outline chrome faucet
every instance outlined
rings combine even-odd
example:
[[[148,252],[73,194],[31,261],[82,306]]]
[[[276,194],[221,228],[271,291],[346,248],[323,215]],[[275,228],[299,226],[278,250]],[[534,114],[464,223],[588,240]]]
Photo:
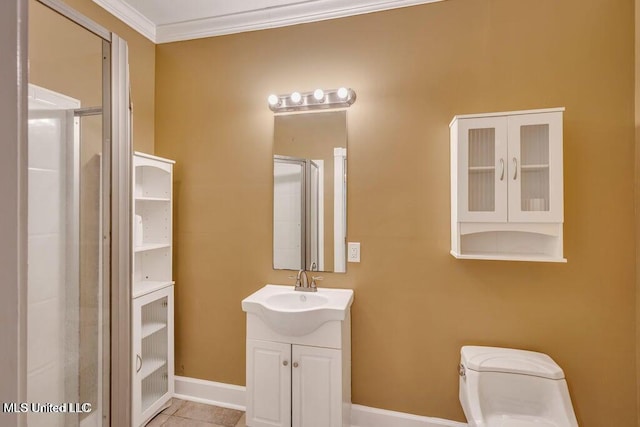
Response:
[[[300,269],[295,277],[296,281],[294,289],[296,291],[313,292],[317,292],[316,280],[322,280],[322,277],[312,277],[310,284],[308,279],[307,273],[304,269]],[[295,276],[290,276],[291,279]]]

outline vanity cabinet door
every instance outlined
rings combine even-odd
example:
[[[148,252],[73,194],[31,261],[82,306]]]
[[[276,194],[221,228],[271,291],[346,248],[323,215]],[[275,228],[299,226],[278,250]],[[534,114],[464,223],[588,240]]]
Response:
[[[507,167],[507,117],[484,117],[463,119],[459,120],[457,127],[457,175],[458,197],[457,201],[459,221],[470,222],[507,222]]]
[[[291,427],[291,344],[248,339],[247,344],[247,369],[246,376],[247,408],[246,417],[248,426],[255,427]]]
[[[292,427],[342,427],[342,375],[341,350],[307,346],[292,345]]]

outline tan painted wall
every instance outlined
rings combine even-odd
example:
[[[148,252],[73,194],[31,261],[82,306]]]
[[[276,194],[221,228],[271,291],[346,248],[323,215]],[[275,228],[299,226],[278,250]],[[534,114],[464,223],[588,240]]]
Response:
[[[640,246],[640,0],[635,0],[635,102],[635,178],[634,182],[635,188],[635,201],[636,219],[635,223],[636,249],[636,350],[636,408],[638,412],[638,422],[640,425],[640,276],[638,268],[640,265],[640,252],[638,249]]]
[[[440,3],[313,24],[157,46],[156,55],[156,154],[177,159],[175,192],[176,370],[179,375],[244,385],[245,322],[240,300],[266,283],[291,283],[286,273],[271,270],[272,205],[271,152],[273,117],[266,104],[267,94],[348,85],[357,90],[358,100],[348,111],[348,237],[362,243],[362,263],[349,265],[347,274],[325,274],[324,286],[354,288],[353,327],[353,401],[358,404],[463,421],[457,397],[457,364],[460,345],[481,344],[517,347],[547,352],[564,368],[581,427],[636,426],[634,224],[634,0],[451,0]],[[449,156],[448,123],[454,114],[550,107],[565,106],[565,254],[568,264],[462,261],[449,256]]]

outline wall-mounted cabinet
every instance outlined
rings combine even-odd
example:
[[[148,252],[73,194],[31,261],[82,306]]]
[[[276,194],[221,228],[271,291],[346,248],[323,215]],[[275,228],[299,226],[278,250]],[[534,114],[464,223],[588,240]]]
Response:
[[[562,117],[564,108],[456,116],[451,123],[451,151],[452,255],[458,258],[532,261],[566,262],[563,256],[563,168]]]
[[[133,302],[132,325],[132,425],[136,427],[143,425],[168,405],[174,391],[174,283],[172,279],[172,203],[173,161],[141,153],[135,153],[133,160],[133,256],[132,293]]]

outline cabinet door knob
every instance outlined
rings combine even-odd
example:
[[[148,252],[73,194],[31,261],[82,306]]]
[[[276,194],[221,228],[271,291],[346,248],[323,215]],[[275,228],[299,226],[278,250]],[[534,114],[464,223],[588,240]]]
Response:
[[[298,362],[294,362],[293,365],[294,368],[297,368],[299,366]]]
[[[504,159],[501,158],[500,161],[501,171],[500,176],[500,180],[501,182],[504,178]]]
[[[286,360],[283,361],[283,366],[288,366],[288,361]]]
[[[517,171],[518,163],[516,157],[513,157],[514,171],[513,180],[516,180],[517,178]]]
[[[136,373],[138,373],[142,368],[143,361],[142,357],[138,354],[136,356],[136,362],[139,362],[139,367],[136,368]],[[136,366],[138,366],[138,363],[136,363]]]

